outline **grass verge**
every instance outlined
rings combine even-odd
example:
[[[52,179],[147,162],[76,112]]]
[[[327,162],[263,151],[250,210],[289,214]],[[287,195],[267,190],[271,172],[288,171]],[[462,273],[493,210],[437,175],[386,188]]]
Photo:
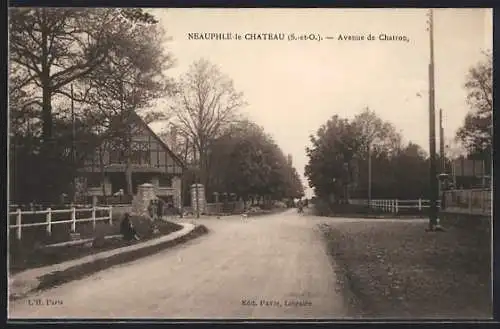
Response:
[[[418,222],[401,222],[366,221],[362,222],[337,223],[322,227],[328,244],[328,249],[335,261],[339,278],[343,285],[354,316],[361,314],[362,318],[428,318],[463,319],[492,318],[491,280],[491,258],[490,232],[472,232],[455,227],[447,228],[446,232],[425,232],[428,223]]]
[[[152,224],[150,220],[146,218],[133,217],[132,220],[141,240],[137,241],[128,242],[121,239],[114,239],[104,240],[103,236],[120,234],[120,221],[113,222],[113,225],[102,223],[93,230],[91,226],[77,228],[77,232],[81,232],[82,238],[90,238],[99,239],[96,244],[92,246],[80,245],[53,247],[49,248],[43,247],[35,247],[31,245],[29,240],[25,239],[18,242],[14,240],[13,243],[18,243],[9,250],[10,259],[9,266],[9,271],[11,275],[18,273],[25,270],[52,265],[71,260],[80,258],[101,252],[110,250],[142,242],[180,230],[182,226],[172,222],[164,221],[156,223],[159,232],[154,235]]]
[[[46,290],[71,281],[83,278],[97,272],[113,266],[129,262],[148,256],[166,249],[180,244],[208,233],[208,230],[203,224],[195,227],[193,231],[185,235],[175,239],[154,245],[134,250],[121,253],[102,259],[93,262],[75,266],[63,271],[59,271],[48,274],[39,278],[40,282],[35,291]],[[15,300],[20,298],[23,296],[11,296],[10,299]]]

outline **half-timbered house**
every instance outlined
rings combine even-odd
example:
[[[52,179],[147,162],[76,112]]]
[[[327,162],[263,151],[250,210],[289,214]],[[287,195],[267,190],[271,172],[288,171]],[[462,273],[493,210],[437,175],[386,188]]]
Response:
[[[184,168],[184,164],[138,115],[134,113],[131,117],[132,122],[129,126],[131,130],[131,151],[130,164],[133,194],[137,193],[137,187],[144,183],[152,183],[155,187],[156,195],[167,203],[171,203],[177,208],[181,206],[181,180]],[[95,152],[84,161],[84,167],[79,169],[80,174],[78,179],[81,193],[88,197],[97,196],[110,196],[127,190],[126,167],[127,160],[123,148],[118,146],[120,142],[111,140],[98,147]]]

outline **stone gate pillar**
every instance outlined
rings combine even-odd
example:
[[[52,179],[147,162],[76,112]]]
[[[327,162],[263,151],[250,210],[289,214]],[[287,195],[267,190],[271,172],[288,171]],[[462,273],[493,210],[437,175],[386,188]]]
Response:
[[[132,204],[132,213],[137,216],[144,216],[149,217],[148,207],[151,201],[157,199],[155,192],[155,188],[153,184],[145,183],[146,184],[139,185],[137,194],[134,197]]]
[[[206,209],[206,205],[205,190],[203,185],[201,184],[195,184],[191,185],[191,205],[194,213],[196,214],[197,212],[197,207],[199,206],[200,211],[200,215],[204,213]],[[198,194],[198,203],[196,197]]]

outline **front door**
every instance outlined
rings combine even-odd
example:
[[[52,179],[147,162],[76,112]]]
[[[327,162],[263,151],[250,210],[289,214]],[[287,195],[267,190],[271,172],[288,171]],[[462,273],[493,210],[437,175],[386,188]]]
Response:
[[[134,196],[136,193],[137,195],[137,190],[139,185],[141,185],[145,183],[151,183],[151,176],[150,174],[140,173],[133,173],[132,176],[132,187]]]
[[[112,194],[113,194],[117,192],[121,189],[125,192],[127,191],[125,174],[121,173],[109,173],[108,176],[111,184]]]

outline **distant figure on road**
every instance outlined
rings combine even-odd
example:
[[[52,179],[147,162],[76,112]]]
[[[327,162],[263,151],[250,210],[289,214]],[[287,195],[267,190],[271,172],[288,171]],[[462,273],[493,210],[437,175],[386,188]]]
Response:
[[[121,234],[122,234],[124,239],[128,241],[135,240],[139,240],[139,238],[134,227],[133,226],[129,213],[125,213],[124,218],[121,223],[120,230]]]
[[[302,200],[299,200],[297,203],[298,212],[301,213],[303,212],[303,204]]]

